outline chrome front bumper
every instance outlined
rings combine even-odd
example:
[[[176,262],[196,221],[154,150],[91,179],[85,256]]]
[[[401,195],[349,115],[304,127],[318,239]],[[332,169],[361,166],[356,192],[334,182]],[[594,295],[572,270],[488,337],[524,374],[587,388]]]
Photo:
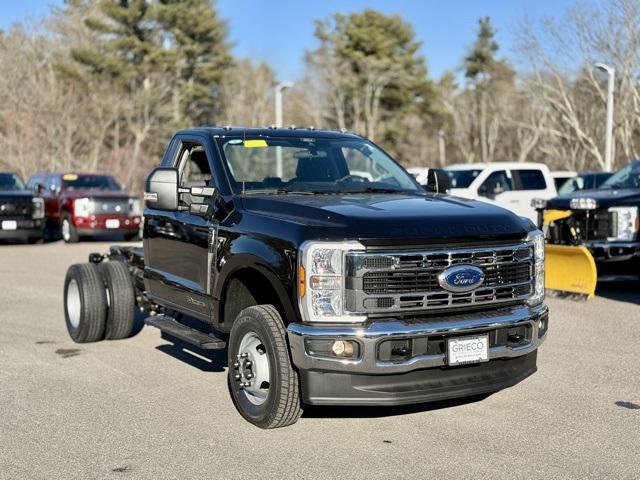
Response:
[[[400,320],[375,320],[363,325],[337,325],[333,326],[293,323],[288,326],[288,336],[294,364],[301,370],[314,370],[336,372],[380,375],[402,373],[425,368],[443,367],[447,365],[446,354],[416,356],[407,360],[393,361],[379,361],[378,356],[378,344],[384,340],[407,339],[434,335],[463,336],[499,328],[529,325],[531,334],[527,341],[516,347],[498,346],[489,348],[489,360],[517,357],[533,352],[546,339],[546,331],[540,336],[539,327],[540,320],[548,319],[548,307],[544,304],[531,308],[526,306],[504,307],[497,310],[426,318],[422,321],[405,322]],[[360,345],[360,359],[354,360],[313,356],[306,351],[305,339],[327,339],[356,340]]]

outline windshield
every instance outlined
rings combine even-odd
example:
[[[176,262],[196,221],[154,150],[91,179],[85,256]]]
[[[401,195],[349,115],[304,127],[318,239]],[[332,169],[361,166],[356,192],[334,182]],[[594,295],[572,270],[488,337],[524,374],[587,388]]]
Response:
[[[65,190],[98,190],[117,191],[122,190],[120,186],[111,176],[103,175],[82,175],[68,174],[63,176],[63,184]]]
[[[234,193],[325,193],[330,194],[368,192],[392,193],[397,192],[424,192],[407,172],[373,144],[361,139],[311,138],[265,138],[243,139],[236,138],[219,140]]]
[[[450,188],[468,188],[478,175],[480,174],[481,170],[477,169],[472,169],[468,170],[446,170],[450,180]]]
[[[21,179],[17,175],[13,173],[0,173],[0,190],[7,191],[18,191],[25,190],[25,186]]]
[[[635,162],[630,164],[629,164],[618,171],[602,184],[600,188],[607,189],[636,189],[640,188],[640,162]]]

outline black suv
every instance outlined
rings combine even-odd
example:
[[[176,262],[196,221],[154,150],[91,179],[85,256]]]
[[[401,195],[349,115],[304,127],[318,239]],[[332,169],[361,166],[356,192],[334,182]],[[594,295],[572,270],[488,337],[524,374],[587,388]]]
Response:
[[[36,242],[41,240],[43,236],[44,216],[44,200],[25,188],[25,184],[15,172],[0,172],[0,240]]]
[[[163,338],[196,351],[227,348],[229,386],[236,407],[247,420],[266,429],[295,423],[306,404],[395,405],[482,394],[514,385],[536,371],[537,348],[546,338],[549,311],[544,303],[544,237],[529,220],[489,204],[429,192],[373,142],[354,134],[306,129],[208,128],[183,130],[172,138],[161,164],[148,176],[145,195],[144,249],[114,246],[107,254],[91,254],[90,263],[70,266],[65,283],[65,309],[68,332],[77,343],[130,336],[135,307],[148,311],[147,323],[161,329]]]

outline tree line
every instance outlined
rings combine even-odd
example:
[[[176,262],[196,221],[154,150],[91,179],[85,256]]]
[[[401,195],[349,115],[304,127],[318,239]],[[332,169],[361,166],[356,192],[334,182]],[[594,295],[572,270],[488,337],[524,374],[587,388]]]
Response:
[[[599,60],[616,68],[613,165],[619,166],[637,157],[640,124],[640,0],[611,0],[593,5],[577,4],[557,19],[525,20],[514,26],[517,62],[509,62],[500,50],[490,18],[479,18],[475,40],[456,69],[435,80],[429,74],[427,60],[420,53],[421,43],[408,20],[369,9],[315,21],[316,48],[306,50],[304,73],[285,94],[285,119],[288,124],[350,130],[373,139],[406,166],[441,166],[458,162],[541,161],[557,169],[601,169],[604,164],[606,78],[592,67]],[[25,177],[39,170],[104,171],[114,173],[123,182],[137,189],[150,167],[157,163],[170,134],[178,128],[204,124],[265,126],[273,123],[273,98],[276,75],[270,65],[232,56],[227,26],[211,0],[68,0],[39,23],[21,23],[0,34],[0,144],[3,150],[0,169],[16,170]]]

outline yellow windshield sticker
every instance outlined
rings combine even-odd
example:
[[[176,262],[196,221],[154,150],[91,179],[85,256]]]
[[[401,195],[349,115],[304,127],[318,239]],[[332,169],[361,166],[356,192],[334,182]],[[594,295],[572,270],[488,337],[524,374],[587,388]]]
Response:
[[[250,140],[244,140],[243,145],[247,148],[260,148],[267,147],[268,145],[265,139],[252,139]]]
[[[76,174],[66,174],[63,176],[63,180],[70,181],[74,181],[78,179],[78,175]]]

